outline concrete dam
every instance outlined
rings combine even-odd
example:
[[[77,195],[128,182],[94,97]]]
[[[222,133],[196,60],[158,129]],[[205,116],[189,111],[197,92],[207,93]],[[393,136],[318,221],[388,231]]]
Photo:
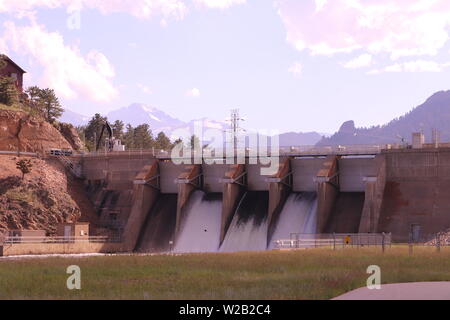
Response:
[[[413,231],[423,237],[450,228],[450,198],[447,194],[450,190],[450,148],[424,148],[420,149],[396,149],[364,154],[347,153],[282,155],[275,175],[267,176],[261,174],[262,164],[224,164],[175,165],[168,157],[155,157],[151,152],[74,156],[73,159],[81,169],[90,196],[96,207],[102,227],[120,233],[126,250],[141,252],[223,252],[273,249],[275,240],[289,239],[292,234],[351,233],[392,233],[393,242],[408,242]]]

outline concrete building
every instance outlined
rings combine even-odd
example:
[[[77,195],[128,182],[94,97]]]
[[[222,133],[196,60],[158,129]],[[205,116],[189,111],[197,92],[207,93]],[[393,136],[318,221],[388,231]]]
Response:
[[[423,147],[425,143],[425,137],[423,133],[421,132],[416,132],[418,133],[413,133],[412,138],[412,148],[415,149],[419,149],[423,148]]]
[[[57,234],[59,237],[74,238],[81,239],[86,238],[84,239],[89,239],[90,231],[90,224],[88,223],[63,223],[58,225],[57,230]]]

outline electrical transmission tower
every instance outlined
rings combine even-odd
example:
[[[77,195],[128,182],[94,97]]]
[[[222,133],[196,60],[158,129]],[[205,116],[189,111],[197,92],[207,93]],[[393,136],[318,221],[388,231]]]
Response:
[[[239,109],[232,109],[231,112],[231,116],[229,120],[226,120],[230,122],[230,127],[229,132],[232,136],[232,147],[235,152],[235,154],[237,153],[238,145],[238,138],[241,132],[245,132],[245,130],[241,128],[240,123],[241,121],[245,121],[245,119],[240,117],[240,114]]]

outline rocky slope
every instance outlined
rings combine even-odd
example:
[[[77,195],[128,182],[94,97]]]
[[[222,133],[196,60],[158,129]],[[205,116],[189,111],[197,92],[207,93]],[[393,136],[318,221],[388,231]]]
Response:
[[[16,163],[19,159],[18,157],[0,156],[0,230],[28,229],[33,230],[46,230],[48,234],[53,235],[56,231],[57,224],[63,222],[73,222],[82,221],[95,222],[96,216],[94,207],[88,199],[83,189],[82,183],[67,175],[64,168],[55,160],[49,160],[31,159],[33,165],[32,172],[26,175],[22,181],[20,171],[16,169]]]
[[[71,143],[53,126],[49,123],[20,111],[0,110],[0,151],[15,151],[19,150],[23,152],[36,152],[43,153],[47,150],[52,148],[67,149],[73,149]],[[66,128],[65,131],[67,137],[73,136],[75,148],[82,141],[75,141],[77,138],[76,132]]]
[[[58,125],[58,129],[59,131],[66,140],[70,144],[73,149],[74,150],[79,151],[83,151],[85,148],[85,146],[78,134],[78,133],[72,124],[64,123],[59,123]]]

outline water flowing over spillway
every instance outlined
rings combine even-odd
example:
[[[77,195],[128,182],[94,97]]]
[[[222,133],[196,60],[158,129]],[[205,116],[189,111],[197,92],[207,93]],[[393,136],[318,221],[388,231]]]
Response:
[[[140,239],[138,241],[137,252],[168,252],[171,248],[170,241],[174,241],[174,234],[176,222],[177,200],[177,194],[162,194],[159,198],[154,206],[150,211],[148,215],[142,231]]]
[[[267,246],[267,235],[268,223],[267,219],[268,205],[268,192],[247,192],[244,196],[240,203],[229,228],[222,245],[220,251],[225,252],[248,251],[257,251],[266,250]]]
[[[207,194],[201,191],[195,191],[191,196],[188,203],[183,211],[184,220],[181,226],[179,234],[177,238],[174,251],[183,253],[196,252],[216,252],[219,250],[220,242],[221,217],[222,207],[222,194]]]
[[[275,242],[277,240],[286,240],[291,239],[291,234],[312,234],[316,233],[317,219],[317,197],[316,193],[292,193],[288,198],[280,214],[277,225],[269,243],[269,249],[272,249],[276,247]]]

